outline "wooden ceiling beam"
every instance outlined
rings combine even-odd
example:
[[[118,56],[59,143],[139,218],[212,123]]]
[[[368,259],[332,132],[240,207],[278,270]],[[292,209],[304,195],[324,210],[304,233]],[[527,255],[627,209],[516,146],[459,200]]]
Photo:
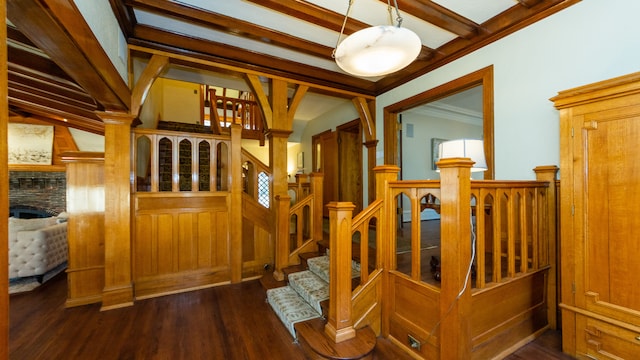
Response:
[[[8,44],[8,54],[7,59],[8,63],[26,69],[31,69],[35,72],[38,72],[42,74],[46,74],[47,77],[59,79],[65,81],[71,86],[75,86],[80,88],[61,68],[50,59],[35,53],[33,51],[18,47],[13,44]]]
[[[49,119],[52,123],[56,122],[71,127],[101,135],[104,135],[104,125],[101,120],[96,119],[94,113],[88,113],[86,117],[73,113],[68,113],[60,109],[47,107],[39,103],[35,103],[30,100],[9,95],[9,106],[11,110],[24,116],[37,116],[43,119]]]
[[[469,39],[459,38],[453,40],[435,50],[432,58],[424,62],[417,60],[406,68],[398,72],[379,80],[376,84],[377,93],[382,93],[427,73],[500,39],[580,1],[581,0],[534,0],[538,2],[533,7],[527,7],[520,5],[512,7],[501,14],[481,24],[477,35]]]
[[[247,0],[247,1],[296,18],[314,24],[318,25],[337,32],[340,32],[345,18],[345,14],[340,14],[315,5],[305,1],[297,0]],[[350,34],[372,25],[350,18],[345,25],[344,34]]]
[[[131,36],[133,33],[134,27],[136,23],[133,9],[130,7],[125,5],[123,0],[109,0],[109,2],[123,34],[127,37]]]
[[[192,38],[159,29],[138,25],[135,31],[135,39],[130,39],[130,43],[154,49],[163,50],[204,59],[226,65],[248,70],[311,83],[359,93],[366,95],[371,95],[375,84],[368,80],[357,78],[333,71],[321,69],[286,59],[263,54],[258,55],[254,52],[224,44],[206,40]]]
[[[72,0],[7,0],[7,12],[9,20],[27,37],[65,71],[72,78],[107,109],[117,111],[127,111],[130,105],[131,95],[128,87],[113,65]]]
[[[268,8],[275,11],[321,26],[340,33],[344,21],[345,15],[317,6],[306,1],[298,0],[246,0],[248,1]],[[344,25],[344,35],[349,35],[355,32],[378,24],[368,24],[357,20],[353,18],[349,18]],[[457,15],[458,23],[450,25],[454,29],[460,31],[467,37],[469,31],[475,31],[475,27],[461,30],[459,24],[464,23],[463,18]],[[431,58],[430,54],[433,50],[423,45],[421,52],[422,58]],[[456,18],[454,13],[443,11],[441,16],[448,15],[452,18]],[[339,41],[337,35],[335,41]],[[426,13],[422,15],[428,16]]]
[[[189,23],[193,23],[234,36],[238,36],[271,45],[275,45],[289,50],[296,51],[310,55],[327,59],[331,58],[333,48],[304,39],[296,37],[248,22],[216,13],[174,2],[163,0],[127,0],[126,4],[133,7],[142,9],[183,20]]]
[[[78,98],[74,96],[76,94],[70,94],[54,86],[31,79],[12,72],[8,72],[8,85],[10,89],[31,93],[31,94],[70,105],[71,107],[81,109],[88,111],[94,111],[98,109],[92,98]]]
[[[47,97],[46,95],[41,92],[35,92],[30,89],[23,87],[17,87],[13,86],[9,88],[9,93],[10,103],[14,100],[25,106],[28,111],[32,109],[50,109],[51,112],[64,118],[72,117],[89,118],[98,119],[93,110],[80,107],[70,103],[67,103],[64,99]]]
[[[406,13],[419,18],[440,28],[448,31],[466,39],[471,38],[477,34],[478,28],[478,24],[460,15],[429,0],[397,0],[401,14]],[[385,3],[387,3],[387,0],[379,0]]]
[[[8,63],[8,76],[9,80],[23,84],[30,87],[42,89],[58,95],[59,96],[71,99],[71,101],[75,101],[84,103],[91,104],[93,108],[97,108],[95,100],[84,92],[73,86],[68,86],[64,81],[58,81],[54,78],[47,77],[41,73],[33,71],[30,69],[15,65],[16,64]]]
[[[519,3],[523,6],[530,8],[538,4],[544,0],[518,0]]]

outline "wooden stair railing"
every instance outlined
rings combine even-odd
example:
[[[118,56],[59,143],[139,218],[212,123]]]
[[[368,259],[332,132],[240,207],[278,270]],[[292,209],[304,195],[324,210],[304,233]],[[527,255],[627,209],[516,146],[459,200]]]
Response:
[[[474,334],[468,322],[475,320],[469,311],[474,301],[486,301],[487,297],[505,297],[500,291],[515,286],[529,287],[529,279],[547,279],[537,295],[542,303],[533,308],[509,309],[515,312],[530,313],[542,305],[546,310],[547,327],[555,327],[556,307],[555,208],[557,200],[555,179],[557,167],[537,167],[538,181],[470,181],[470,162],[466,159],[446,159],[441,162],[441,181],[396,181],[398,168],[394,166],[383,166],[376,168],[377,200],[356,217],[352,217],[353,204],[347,203],[330,203],[330,294],[328,316],[324,331],[334,342],[339,343],[355,336],[356,330],[369,325],[378,335],[386,327],[383,337],[389,336],[389,319],[382,319],[379,284],[382,272],[395,270],[395,225],[397,196],[408,193],[412,211],[412,239],[420,234],[420,216],[425,200],[441,212],[441,254],[443,267],[441,283],[425,286],[437,303],[431,316],[446,320],[439,322],[438,333],[428,335],[434,339],[422,348],[434,348],[440,358],[471,358],[472,343],[494,341],[485,334]],[[414,284],[421,284],[420,246],[412,246],[413,256],[406,276]],[[353,249],[358,249],[361,266],[360,284],[352,293],[350,272]],[[467,281],[467,275],[472,257],[469,240],[475,237],[475,277]],[[375,256],[369,256],[369,232],[374,227],[376,232]],[[356,233],[360,233],[360,246],[351,246]],[[485,254],[490,254],[493,261],[488,261]],[[425,328],[423,332],[428,333],[435,329]],[[469,219],[475,219],[473,227]],[[406,339],[394,340],[403,343]],[[501,303],[495,299],[492,304]]]
[[[243,192],[261,204],[266,208],[270,208],[271,204],[269,203],[270,193],[269,179],[271,178],[271,169],[256,157],[244,149],[242,149],[241,161],[242,163],[242,175]]]
[[[284,269],[292,265],[296,265],[300,263],[299,255],[308,252],[318,252],[317,242],[323,239],[322,220],[322,189],[323,173],[312,173],[306,176],[296,176],[296,184],[290,184],[289,188],[295,195],[297,201],[292,205],[292,196],[275,196],[275,217],[276,231],[282,232],[281,239],[288,239],[284,242],[276,244],[274,277],[278,280],[284,280]],[[306,189],[307,196],[300,198],[298,194],[304,194]],[[308,179],[308,185],[303,184]]]
[[[295,182],[288,182],[288,191],[292,198],[291,202],[294,204],[311,193],[310,189],[309,174],[295,174]]]
[[[261,146],[265,144],[265,128],[263,119],[259,104],[250,93],[244,98],[227,97],[225,88],[222,94],[216,94],[216,89],[209,89],[210,106],[209,110],[212,127],[214,133],[219,134],[225,133],[231,123],[239,123],[242,127],[242,137],[245,139],[254,139],[259,140]]]

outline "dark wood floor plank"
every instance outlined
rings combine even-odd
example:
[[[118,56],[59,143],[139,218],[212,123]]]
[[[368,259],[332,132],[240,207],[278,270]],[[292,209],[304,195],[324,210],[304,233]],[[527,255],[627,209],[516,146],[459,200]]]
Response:
[[[10,296],[10,359],[17,360],[79,359],[86,360],[188,359],[261,360],[275,359],[304,360],[302,351],[266,302],[264,289],[258,280],[185,293],[138,301],[131,307],[101,312],[99,305],[88,305],[65,309],[64,304],[66,296],[66,274],[61,274],[32,292]],[[570,358],[560,352],[560,332],[549,332],[542,337],[512,354],[507,360],[534,359],[562,360]],[[392,350],[382,351],[374,355],[374,359],[381,360],[398,359]]]
[[[221,359],[304,359],[302,351],[266,302],[264,290],[258,281],[218,287],[198,291],[139,301],[132,307],[100,312],[98,304],[65,309],[64,304],[66,293],[66,277],[62,274],[29,294],[11,295],[10,300],[10,359]]]

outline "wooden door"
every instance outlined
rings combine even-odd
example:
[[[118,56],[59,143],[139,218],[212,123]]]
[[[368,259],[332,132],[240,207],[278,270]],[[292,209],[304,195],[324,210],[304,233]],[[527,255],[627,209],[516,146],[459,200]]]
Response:
[[[314,171],[323,173],[323,216],[328,218],[329,214],[326,205],[332,201],[339,201],[338,190],[338,148],[337,133],[331,130],[328,130],[312,137],[313,149],[313,165]]]
[[[337,128],[338,136],[338,154],[339,158],[338,189],[338,195],[339,201],[347,201],[352,202],[355,206],[354,215],[362,211],[363,205],[362,162],[362,139],[361,128],[359,120],[355,120]]]
[[[355,204],[354,215],[361,211],[363,206],[362,153],[363,149],[361,124],[358,119],[337,127],[336,131],[329,130],[312,136],[313,156],[313,170],[324,174],[323,183],[323,216],[328,218],[329,214],[326,205],[332,201],[349,201]]]
[[[574,138],[575,169],[585,175],[576,177],[574,192],[576,210],[583,209],[576,221],[576,245],[583,247],[584,255],[584,281],[579,281],[581,289],[575,302],[578,306],[606,311],[603,307],[614,309],[619,307],[631,311],[640,312],[640,289],[637,285],[638,279],[635,275],[640,274],[640,242],[636,241],[640,222],[640,164],[640,152],[636,150],[640,142],[640,104],[631,107],[588,113],[574,118],[574,131],[580,134]],[[640,324],[640,316],[636,316],[636,324]]]

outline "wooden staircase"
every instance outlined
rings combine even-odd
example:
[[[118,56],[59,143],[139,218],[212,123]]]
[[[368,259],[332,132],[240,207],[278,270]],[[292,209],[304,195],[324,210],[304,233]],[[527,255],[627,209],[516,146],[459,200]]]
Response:
[[[409,355],[403,352],[396,346],[386,339],[378,338],[372,329],[368,326],[356,331],[356,337],[342,342],[336,343],[326,335],[324,330],[328,308],[328,300],[323,300],[320,304],[321,309],[317,317],[304,321],[297,322],[293,326],[295,330],[292,334],[309,359],[412,359]],[[303,253],[299,255],[300,264],[284,268],[285,280],[277,282],[270,273],[265,275],[261,280],[262,285],[267,291],[284,287],[290,283],[289,277],[295,278],[299,274],[311,271],[314,267],[313,263],[326,254],[324,247],[320,246],[323,251]],[[356,280],[353,287],[357,285]],[[308,262],[312,263],[311,268]]]

